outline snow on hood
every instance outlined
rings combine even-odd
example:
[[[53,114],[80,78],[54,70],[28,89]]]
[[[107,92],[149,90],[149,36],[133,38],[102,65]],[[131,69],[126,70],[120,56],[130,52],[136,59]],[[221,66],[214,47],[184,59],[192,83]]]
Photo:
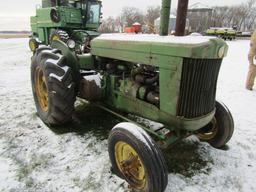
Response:
[[[214,39],[216,37],[200,36],[163,36],[152,34],[137,34],[139,35],[131,34],[126,34],[114,33],[112,34],[103,34],[96,38],[96,40],[101,40],[120,41],[127,41],[146,42],[152,42],[165,43],[184,44],[200,44],[209,42],[210,39]]]

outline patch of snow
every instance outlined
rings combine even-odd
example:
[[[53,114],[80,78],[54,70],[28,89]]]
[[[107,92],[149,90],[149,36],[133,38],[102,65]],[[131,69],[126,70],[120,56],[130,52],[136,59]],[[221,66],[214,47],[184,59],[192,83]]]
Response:
[[[99,87],[101,87],[101,75],[99,74],[94,75],[84,76],[83,78],[89,81],[95,81],[96,85]]]
[[[142,25],[140,23],[136,22],[134,23],[132,24],[134,25]]]
[[[100,40],[119,41],[131,41],[153,43],[159,43],[178,44],[190,44],[192,45],[205,43],[210,42],[208,41],[217,37],[201,36],[180,36],[182,37],[176,36],[163,36],[152,34],[136,34],[138,35],[130,34],[123,34],[117,33],[115,34],[103,34],[96,38],[94,39],[96,40]]]
[[[13,186],[21,186],[22,184],[18,182],[15,178],[15,171],[14,169],[16,168],[14,164],[16,164],[9,159],[0,157],[0,179],[0,189],[4,189],[3,188],[7,190],[11,190]]]
[[[151,142],[151,145],[154,146],[153,142],[152,144],[152,140],[151,138],[146,131],[145,131],[140,127],[137,125],[133,123],[127,122],[122,122],[124,123],[120,123],[116,125],[113,129],[119,128],[120,129],[126,130],[130,132],[132,134],[139,140],[145,144],[148,148],[149,149],[151,150],[151,147],[148,142]],[[147,141],[146,139],[147,137]]]
[[[53,73],[52,72],[49,76],[56,79],[60,82],[62,82],[62,80],[64,76],[63,74],[63,76],[59,76]]]
[[[195,32],[193,33],[191,33],[190,36],[202,36],[202,34]]]
[[[152,121],[148,119],[147,119],[131,114],[128,115],[136,122],[138,122],[138,123],[150,128],[150,129],[155,130],[157,130],[163,127],[164,127],[164,125],[158,122]]]
[[[63,79],[65,75],[69,68],[68,66],[65,66],[61,67],[61,68],[64,72],[64,75],[63,76],[59,76],[53,73],[52,72],[49,76],[56,79],[61,82],[62,82]],[[53,63],[56,62],[57,64],[57,61],[55,60],[50,59],[46,60],[49,62],[49,60],[53,60],[49,63]],[[59,66],[58,67],[60,68]]]

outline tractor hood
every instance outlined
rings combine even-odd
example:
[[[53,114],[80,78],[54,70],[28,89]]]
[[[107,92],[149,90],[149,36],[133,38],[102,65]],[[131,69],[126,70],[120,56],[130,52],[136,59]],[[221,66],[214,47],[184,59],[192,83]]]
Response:
[[[214,37],[198,36],[181,36],[183,37],[171,36],[147,35],[143,34],[139,35],[131,34],[103,34],[93,40],[91,44],[92,48],[92,54],[94,55],[116,59],[134,62],[138,62],[146,64],[153,64],[151,59],[160,55],[165,56],[188,58],[209,59],[221,59],[226,55],[228,48],[227,44],[222,40],[218,38]]]

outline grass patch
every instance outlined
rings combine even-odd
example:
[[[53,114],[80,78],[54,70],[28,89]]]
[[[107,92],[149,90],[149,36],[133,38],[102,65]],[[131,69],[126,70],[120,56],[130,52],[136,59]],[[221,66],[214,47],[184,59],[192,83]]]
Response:
[[[20,160],[18,160],[16,159],[17,164],[19,165],[19,169],[17,171],[17,176],[19,181],[25,180],[26,184],[26,185],[30,186],[31,184],[31,178],[29,176],[35,169],[42,166],[46,166],[48,164],[50,157],[49,155],[39,155],[41,156],[36,156],[29,161],[30,162],[25,163]]]
[[[200,143],[195,143],[183,141],[176,144],[170,149],[164,153],[168,168],[168,172],[176,174],[180,174],[186,177],[192,177],[197,174],[199,173],[203,173],[208,174],[208,173],[211,169],[211,167],[209,167],[209,164],[213,164],[213,160],[209,155],[207,150],[200,149],[199,144]]]

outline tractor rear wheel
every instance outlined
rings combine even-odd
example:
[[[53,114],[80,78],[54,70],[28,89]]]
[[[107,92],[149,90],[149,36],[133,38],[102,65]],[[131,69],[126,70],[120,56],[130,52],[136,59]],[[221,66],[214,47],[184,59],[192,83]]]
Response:
[[[216,148],[220,148],[224,147],[226,143],[230,140],[233,134],[234,130],[234,123],[233,118],[230,112],[226,106],[221,102],[216,101],[216,111],[215,116],[211,122],[200,130],[199,131],[197,135],[198,138],[202,141],[208,142],[211,145]]]
[[[127,181],[131,188],[138,190],[149,192],[157,191],[160,192],[164,192],[168,181],[168,176],[166,164],[162,153],[155,142],[151,138],[143,129],[134,124],[130,123],[120,123],[114,127],[111,132],[108,139],[108,150],[110,158],[112,165],[112,169],[115,174]]]
[[[47,46],[38,48],[36,52],[32,58],[31,71],[31,77],[32,89],[37,112],[42,121],[47,124],[52,125],[60,125],[65,123],[71,120],[74,109],[75,95],[75,87],[74,83],[72,79],[71,70],[66,64],[65,57],[61,54],[59,50],[53,49]]]

